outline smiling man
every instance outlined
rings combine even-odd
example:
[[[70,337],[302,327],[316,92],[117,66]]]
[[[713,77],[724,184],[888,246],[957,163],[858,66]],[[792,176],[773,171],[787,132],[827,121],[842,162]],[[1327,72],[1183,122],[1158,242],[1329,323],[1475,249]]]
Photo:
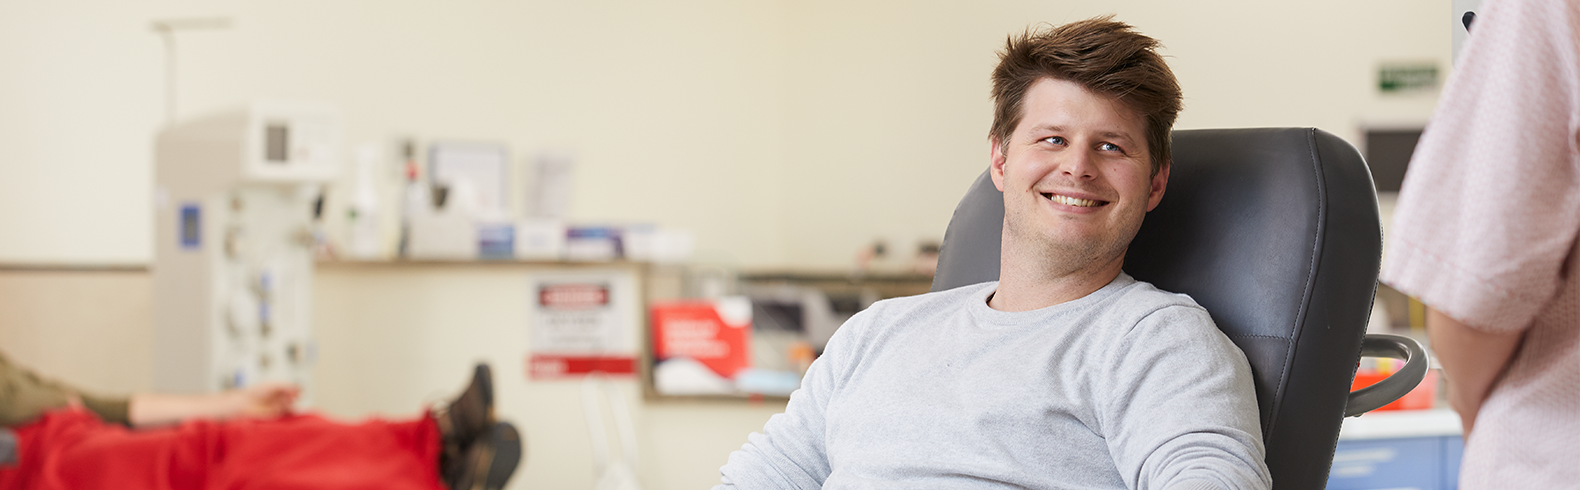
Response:
[[[1170,172],[1169,133],[1182,104],[1179,86],[1150,38],[1106,17],[1024,34],[1010,40],[992,77],[996,111],[990,139],[990,175],[1003,194],[1005,209],[1000,281],[879,302],[840,327],[787,406],[723,466],[721,488],[1026,488],[1259,489],[1270,487],[1249,365],[1240,351],[1215,327],[1208,313],[1187,296],[1164,292],[1121,272],[1124,256],[1145,215],[1162,199]]]

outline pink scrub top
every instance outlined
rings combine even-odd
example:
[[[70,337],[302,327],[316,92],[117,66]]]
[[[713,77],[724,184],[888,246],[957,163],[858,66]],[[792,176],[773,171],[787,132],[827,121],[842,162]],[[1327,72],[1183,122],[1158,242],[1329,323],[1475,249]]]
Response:
[[[1580,485],[1580,287],[1576,236],[1580,229],[1580,41],[1580,2],[1551,0],[1488,0],[1483,4],[1434,115],[1412,157],[1387,241],[1382,281],[1471,327],[1489,332],[1524,332],[1524,338],[1503,378],[1496,382],[1480,412],[1462,458],[1460,489],[1575,488]]]

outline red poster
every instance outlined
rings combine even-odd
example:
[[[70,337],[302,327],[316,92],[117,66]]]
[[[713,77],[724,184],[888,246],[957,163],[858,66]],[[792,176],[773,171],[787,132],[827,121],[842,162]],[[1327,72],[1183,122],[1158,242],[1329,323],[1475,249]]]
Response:
[[[750,366],[750,342],[751,324],[749,304],[744,314],[724,310],[717,302],[701,300],[655,302],[650,309],[655,356],[657,361],[678,357],[688,357],[697,361],[721,377],[733,378],[737,372]]]

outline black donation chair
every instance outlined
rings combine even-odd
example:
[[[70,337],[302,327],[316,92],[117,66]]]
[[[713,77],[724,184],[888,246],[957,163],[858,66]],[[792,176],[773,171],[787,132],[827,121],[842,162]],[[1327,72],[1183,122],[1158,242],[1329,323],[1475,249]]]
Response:
[[[1276,489],[1320,489],[1325,486],[1343,416],[1356,416],[1399,398],[1422,380],[1428,363],[1420,344],[1406,337],[1365,334],[1379,270],[1381,243],[1378,203],[1368,168],[1355,148],[1334,135],[1311,128],[1261,128],[1257,129],[1182,130],[1173,133],[1174,162],[1166,192],[1159,206],[1149,214],[1128,252],[1124,271],[1163,289],[1188,294],[1208,310],[1221,330],[1245,352],[1253,370],[1269,466]],[[933,291],[998,279],[1003,212],[1002,196],[984,171],[960,202],[947,228]],[[1407,359],[1407,366],[1384,382],[1353,393],[1348,392],[1363,348],[1366,356]]]

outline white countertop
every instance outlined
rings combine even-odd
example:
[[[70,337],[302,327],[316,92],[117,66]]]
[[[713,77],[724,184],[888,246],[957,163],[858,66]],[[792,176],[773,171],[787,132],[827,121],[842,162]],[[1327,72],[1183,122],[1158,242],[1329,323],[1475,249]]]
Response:
[[[1427,410],[1407,410],[1372,412],[1356,417],[1344,418],[1339,440],[1356,440],[1460,435],[1462,431],[1461,421],[1457,413],[1449,409],[1442,408]]]

